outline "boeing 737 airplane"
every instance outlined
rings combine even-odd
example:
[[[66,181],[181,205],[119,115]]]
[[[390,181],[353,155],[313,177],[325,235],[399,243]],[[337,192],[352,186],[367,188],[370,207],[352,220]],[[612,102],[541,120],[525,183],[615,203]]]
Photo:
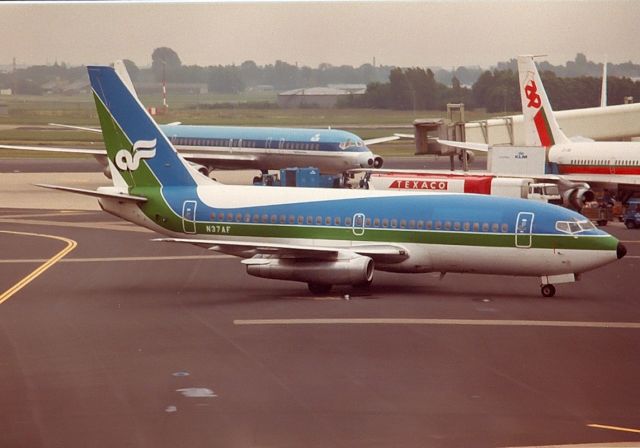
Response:
[[[95,196],[105,211],[165,235],[156,241],[192,244],[244,258],[248,274],[259,277],[305,282],[313,294],[326,294],[334,284],[370,285],[375,270],[403,273],[448,272],[497,274],[539,277],[543,296],[554,296],[554,283],[574,282],[582,273],[622,258],[627,251],[617,239],[596,228],[581,215],[560,207],[532,201],[467,194],[423,193],[380,191],[222,185],[196,171],[173,147],[171,142],[111,67],[87,67],[113,175],[113,186],[100,188],[96,191],[49,185],[45,187]]]
[[[213,169],[257,169],[263,172],[290,167],[317,167],[321,172],[331,174],[340,173],[350,169],[371,167],[380,168],[383,164],[383,158],[372,153],[368,146],[399,139],[398,135],[364,140],[354,134],[343,130],[263,127],[216,126],[184,125],[173,123],[159,126],[177,150],[201,172],[207,176]],[[101,149],[53,148],[30,146],[0,145],[4,149],[62,152],[81,154],[92,154],[104,166],[107,177],[111,175],[106,160],[107,152]],[[123,62],[117,60],[114,66],[118,74],[132,94],[137,96]],[[100,133],[100,129],[51,123],[55,126]]]

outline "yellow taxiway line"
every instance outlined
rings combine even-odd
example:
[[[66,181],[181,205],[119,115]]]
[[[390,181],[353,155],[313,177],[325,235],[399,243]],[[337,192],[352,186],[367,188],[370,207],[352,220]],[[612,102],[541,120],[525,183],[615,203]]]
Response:
[[[73,240],[58,236],[42,234],[22,232],[12,231],[0,231],[2,233],[17,235],[32,236],[54,239],[66,242],[67,246],[21,280],[10,288],[0,295],[0,304],[6,301],[15,294],[52,266],[60,260],[77,246],[77,242]]]

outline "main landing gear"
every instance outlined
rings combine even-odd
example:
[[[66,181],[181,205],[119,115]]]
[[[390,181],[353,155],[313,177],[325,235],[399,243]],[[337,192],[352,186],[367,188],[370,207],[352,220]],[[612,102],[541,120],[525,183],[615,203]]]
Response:
[[[541,286],[541,294],[545,297],[552,297],[555,295],[556,289],[553,285],[549,284],[545,284]]]

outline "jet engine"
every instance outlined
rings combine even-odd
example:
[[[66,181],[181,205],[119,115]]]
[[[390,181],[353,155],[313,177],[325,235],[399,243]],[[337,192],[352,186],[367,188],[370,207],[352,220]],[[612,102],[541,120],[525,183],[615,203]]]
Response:
[[[591,189],[589,184],[585,183],[573,183],[566,185],[560,185],[561,193],[563,204],[566,207],[578,210],[582,209],[586,202],[592,202],[595,198],[595,194]]]
[[[192,167],[205,176],[209,177],[210,170],[209,167],[199,164],[193,162],[189,162]]]
[[[374,158],[373,165],[374,168],[381,168],[383,165],[383,161],[382,157],[378,156],[377,156]]]
[[[288,258],[256,258],[247,263],[247,274],[254,276],[264,278],[297,281],[330,286],[334,284],[363,285],[372,282],[374,267],[374,262],[370,257],[356,255],[347,259],[327,260]]]
[[[475,155],[472,150],[471,152],[470,150],[466,151],[467,162],[470,164],[475,160]],[[458,155],[458,159],[459,159],[461,163],[463,160],[463,154],[466,152],[460,151]]]

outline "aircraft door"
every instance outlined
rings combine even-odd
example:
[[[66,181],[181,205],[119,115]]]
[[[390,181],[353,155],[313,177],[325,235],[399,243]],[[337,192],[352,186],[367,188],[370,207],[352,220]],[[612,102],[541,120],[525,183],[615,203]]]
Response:
[[[364,234],[365,228],[365,217],[364,213],[356,213],[353,217],[352,228],[353,234],[356,236],[361,236]]]
[[[515,233],[515,246],[519,248],[530,248],[532,243],[532,230],[533,226],[534,214],[530,212],[521,212],[517,215],[517,219]]]
[[[196,208],[197,204],[196,201],[188,200],[189,201],[184,201],[183,206],[182,214],[183,222],[183,229],[184,233],[193,234],[196,232],[196,225],[195,221],[196,213]]]

